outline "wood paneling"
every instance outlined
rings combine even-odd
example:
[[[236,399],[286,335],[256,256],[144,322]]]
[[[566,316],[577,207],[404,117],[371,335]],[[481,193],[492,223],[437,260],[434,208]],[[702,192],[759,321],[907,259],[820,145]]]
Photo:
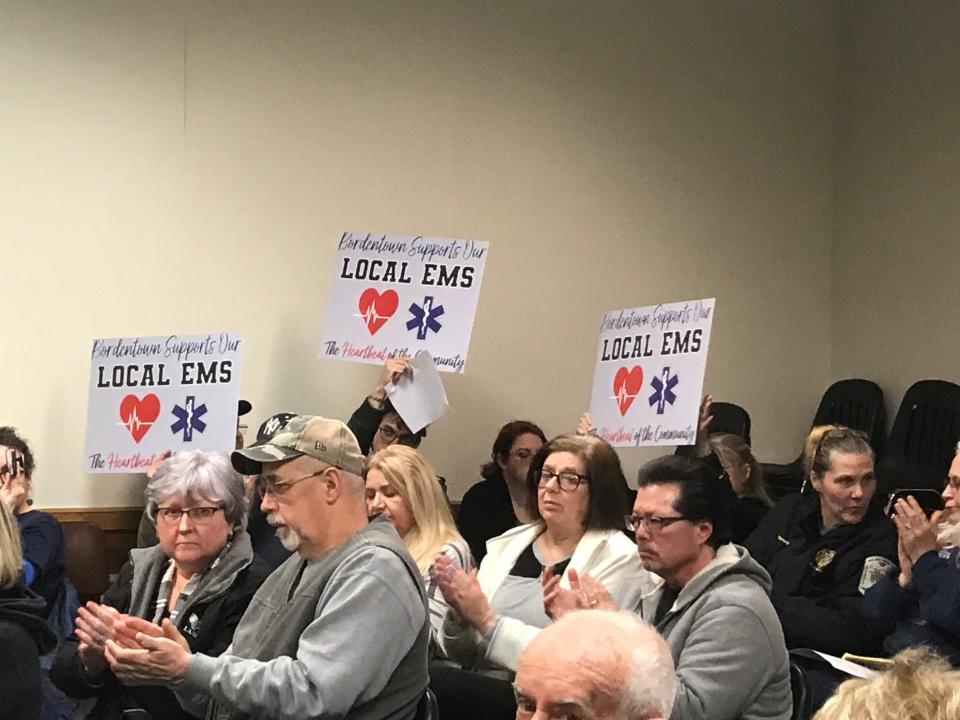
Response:
[[[108,508],[44,508],[43,510],[51,514],[60,521],[84,521],[99,526],[106,534],[109,573],[116,574],[126,560],[130,549],[136,546],[137,531],[143,510],[143,507],[112,507]]]

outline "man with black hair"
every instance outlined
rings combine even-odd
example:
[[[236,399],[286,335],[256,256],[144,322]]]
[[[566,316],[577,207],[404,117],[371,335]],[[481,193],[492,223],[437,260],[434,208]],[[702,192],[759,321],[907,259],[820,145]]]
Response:
[[[382,368],[377,385],[350,417],[347,424],[356,437],[362,452],[366,455],[377,451],[395,443],[403,444],[417,449],[426,433],[426,427],[413,434],[392,405],[387,396],[386,387],[391,382],[396,383],[402,375],[410,370],[411,360],[407,357],[399,357],[387,360]]]
[[[713,455],[706,462],[670,455],[653,461],[641,468],[637,496],[628,524],[634,533],[643,567],[663,578],[659,590],[643,599],[637,612],[657,629],[671,647],[679,683],[671,720],[789,719],[792,705],[788,657],[780,624],[769,598],[771,583],[768,573],[741,547],[730,543],[730,506],[735,498]]]
[[[780,623],[769,597],[771,578],[743,547],[729,543],[731,526],[730,509],[735,496],[717,458],[712,454],[701,460],[677,456],[662,457],[647,464],[640,471],[636,500],[626,525],[634,532],[642,567],[660,577],[655,589],[644,595],[635,611],[663,636],[670,648],[676,668],[677,692],[670,720],[787,720],[791,717],[792,703],[788,656]],[[555,577],[544,582],[546,612],[555,618],[571,608],[617,609],[608,592],[595,578],[586,575],[570,578],[570,590],[560,589]]]

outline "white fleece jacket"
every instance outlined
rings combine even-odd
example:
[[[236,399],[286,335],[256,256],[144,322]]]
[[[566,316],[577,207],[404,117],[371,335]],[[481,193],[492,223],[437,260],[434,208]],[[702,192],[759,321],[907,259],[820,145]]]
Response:
[[[586,532],[578,544],[568,566],[580,574],[587,573],[602,582],[620,607],[637,608],[642,597],[656,590],[658,578],[643,569],[634,543],[622,532],[615,530]],[[509,670],[515,670],[519,655],[540,629],[510,617],[498,616],[490,631],[484,637],[453,610],[448,608],[440,633],[440,643],[447,656],[468,668],[475,667],[480,659]],[[487,553],[480,565],[478,579],[481,588],[488,599],[493,597],[522,553],[545,529],[543,521],[514,528],[487,542]],[[561,580],[561,587],[570,588],[566,571]]]

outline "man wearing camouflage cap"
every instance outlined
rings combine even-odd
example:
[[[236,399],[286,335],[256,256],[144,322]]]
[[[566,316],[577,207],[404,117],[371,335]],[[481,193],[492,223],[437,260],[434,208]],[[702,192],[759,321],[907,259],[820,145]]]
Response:
[[[363,457],[355,437],[341,421],[297,415],[267,441],[233,453],[233,464],[239,473],[256,476],[262,508],[284,545],[295,553],[264,582],[237,626],[232,645],[219,658],[189,653],[167,621],[162,628],[131,618],[120,631],[120,643],[109,641],[108,657],[114,671],[126,684],[171,682],[183,706],[203,718],[345,718],[349,720],[411,720],[426,689],[429,628],[425,596],[418,570],[389,521],[367,522],[362,473]],[[135,640],[141,649],[122,648]]]

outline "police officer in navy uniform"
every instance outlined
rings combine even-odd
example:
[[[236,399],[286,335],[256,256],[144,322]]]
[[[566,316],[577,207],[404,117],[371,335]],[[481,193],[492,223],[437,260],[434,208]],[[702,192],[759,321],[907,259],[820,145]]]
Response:
[[[788,648],[811,648],[839,656],[847,652],[858,654],[877,654],[883,637],[860,616],[861,595],[878,580],[896,569],[897,543],[895,527],[873,501],[876,488],[873,451],[865,434],[845,427],[826,432],[817,447],[812,466],[810,481],[815,493],[788,496],[778,503],[743,544],[768,571],[773,579],[772,601],[779,614]]]

